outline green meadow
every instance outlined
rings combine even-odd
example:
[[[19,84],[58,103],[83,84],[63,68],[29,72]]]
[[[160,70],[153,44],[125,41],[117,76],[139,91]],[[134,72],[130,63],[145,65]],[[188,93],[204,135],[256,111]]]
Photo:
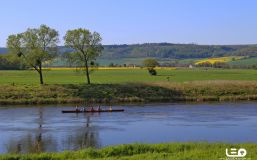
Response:
[[[158,74],[157,76],[150,76],[146,69],[131,69],[109,70],[103,70],[101,69],[93,71],[91,74],[92,83],[99,84],[108,84],[138,82],[182,82],[195,81],[218,80],[242,80],[253,81],[257,80],[257,70],[235,69],[181,69],[179,68],[175,70],[171,70],[163,69],[157,70]],[[53,70],[43,71],[44,77],[46,84],[81,84],[85,83],[85,75],[82,71],[64,70],[60,70],[56,71]],[[38,73],[32,70],[2,70],[0,73],[0,84],[39,84],[39,78]]]

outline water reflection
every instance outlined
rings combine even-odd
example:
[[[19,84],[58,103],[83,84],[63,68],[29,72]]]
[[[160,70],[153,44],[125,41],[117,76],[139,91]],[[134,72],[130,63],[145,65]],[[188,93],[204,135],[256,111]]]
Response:
[[[86,122],[84,126],[75,132],[75,134],[72,134],[62,141],[63,146],[62,147],[67,149],[68,150],[77,150],[91,147],[94,148],[100,148],[100,146],[98,130],[93,127],[95,126],[91,126],[90,121],[90,116],[86,116]]]
[[[28,133],[24,137],[20,137],[20,139],[10,139],[7,145],[6,144],[6,149],[8,153],[38,153],[44,151],[45,151],[46,145],[52,146],[56,146],[53,144],[54,142],[51,136],[43,138],[43,123],[44,125],[43,107],[39,107],[38,112],[38,119],[35,121],[38,126],[37,131],[36,129],[35,135]]]
[[[56,147],[60,146],[64,150],[77,150],[87,148],[89,147],[98,148],[100,147],[98,132],[91,124],[90,120],[90,116],[85,116],[86,120],[85,125],[80,128],[73,131],[72,130],[72,134],[65,136],[59,146],[57,139],[52,134],[48,134],[47,131],[46,127],[44,127],[44,107],[39,107],[38,110],[38,117],[35,121],[38,127],[37,128],[34,133],[29,132],[23,136],[13,139],[14,138],[10,139],[9,140],[5,146],[6,146],[6,152],[9,153],[30,153],[51,152],[60,151],[60,149]]]
[[[43,139],[38,139],[38,137],[33,135],[29,133],[26,135],[28,136],[22,137],[19,139],[11,139],[6,146],[6,149],[7,153],[37,153],[46,151],[46,147],[47,149],[48,150],[56,150],[56,145],[55,145],[53,140],[52,137],[47,137]]]
[[[0,107],[0,153],[20,153],[57,152],[65,150],[76,150],[91,147],[98,148],[110,145],[122,144],[139,142],[142,143],[157,143],[170,142],[193,141],[225,142],[230,143],[239,143],[248,142],[257,143],[257,123],[257,102],[252,102],[244,103],[225,103],[203,104],[158,104],[138,106],[113,106],[119,108],[124,108],[126,112],[118,113],[84,114],[62,114],[61,110],[65,110],[74,108],[73,106],[23,107],[16,107],[12,106],[3,108]]]

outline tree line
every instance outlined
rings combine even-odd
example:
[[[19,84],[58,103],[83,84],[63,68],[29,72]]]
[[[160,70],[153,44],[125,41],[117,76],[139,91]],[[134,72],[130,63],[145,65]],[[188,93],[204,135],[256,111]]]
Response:
[[[165,58],[185,59],[188,58],[201,58],[218,57],[235,55],[242,56],[257,56],[257,45],[208,45],[186,44],[182,44],[160,43],[145,43],[147,44],[121,45],[103,45],[104,50],[103,51],[103,58],[142,58],[146,57]],[[70,48],[63,46],[59,46],[61,53],[65,53],[66,51],[70,51]],[[7,49],[3,48],[0,48],[0,53],[5,53]]]
[[[201,58],[219,57],[230,56],[248,56],[257,57],[257,45],[207,45],[185,44],[181,44],[161,43],[148,43],[144,44],[124,45],[112,45],[104,46],[104,53],[103,58],[109,58],[107,59],[116,58],[145,58],[149,57],[156,58],[167,58],[178,59]]]
[[[199,67],[212,68],[216,68],[231,69],[257,69],[257,64],[249,64],[239,65],[235,65],[224,62],[216,62],[212,63],[208,62],[204,62],[200,63],[194,66]]]
[[[25,31],[21,33],[10,35],[7,40],[7,47],[10,54],[11,55],[21,60],[23,65],[33,68],[39,75],[40,80],[40,84],[44,84],[44,81],[42,67],[43,63],[49,61],[53,59],[57,56],[58,52],[59,35],[58,31],[45,25],[42,25],[38,28],[29,28]],[[86,74],[86,80],[89,85],[90,83],[90,75],[89,67],[94,65],[94,61],[96,60],[96,57],[100,56],[103,48],[101,42],[102,39],[99,33],[90,31],[86,29],[78,28],[80,29],[68,30],[63,38],[66,47],[72,49],[67,54],[70,60],[70,62],[84,70]]]

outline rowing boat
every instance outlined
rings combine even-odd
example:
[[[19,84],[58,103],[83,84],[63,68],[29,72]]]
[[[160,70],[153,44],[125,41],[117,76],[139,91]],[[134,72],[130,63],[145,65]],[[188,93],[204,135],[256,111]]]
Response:
[[[103,112],[124,112],[124,109],[114,109],[110,110],[83,110],[85,111],[81,110],[62,110],[62,113],[93,113],[98,112],[96,113]]]

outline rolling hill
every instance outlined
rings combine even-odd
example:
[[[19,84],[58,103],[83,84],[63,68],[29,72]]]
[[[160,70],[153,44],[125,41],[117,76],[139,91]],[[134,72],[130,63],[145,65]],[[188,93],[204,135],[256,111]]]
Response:
[[[206,45],[186,44],[182,44],[160,43],[144,43],[146,44],[118,45],[104,45],[103,56],[100,58],[106,59],[110,59],[117,58],[115,59],[124,58],[144,58],[148,57],[163,58],[187,59],[190,58],[205,58],[214,57],[237,56],[257,56],[257,45]],[[61,54],[65,52],[69,52],[73,49],[69,49],[61,45],[59,48]],[[7,53],[7,48],[0,48],[0,53]]]
[[[111,64],[117,65],[132,64],[141,65],[143,60],[148,57],[155,58],[163,65],[172,65],[176,66],[192,64],[202,59],[207,59],[221,57],[230,57],[237,56],[244,57],[249,59],[257,57],[257,45],[206,45],[184,44],[158,43],[144,43],[146,44],[118,45],[104,45],[104,48],[102,56],[98,58],[98,62],[100,65],[107,66]],[[50,66],[61,66],[65,65],[65,59],[61,58],[64,53],[73,51],[74,50],[61,46],[59,48],[60,57],[55,60]],[[8,52],[9,51],[5,48],[0,48],[0,55]],[[233,62],[234,65],[239,64],[246,64],[250,60],[245,60],[241,63]],[[256,61],[251,61],[252,64]]]

